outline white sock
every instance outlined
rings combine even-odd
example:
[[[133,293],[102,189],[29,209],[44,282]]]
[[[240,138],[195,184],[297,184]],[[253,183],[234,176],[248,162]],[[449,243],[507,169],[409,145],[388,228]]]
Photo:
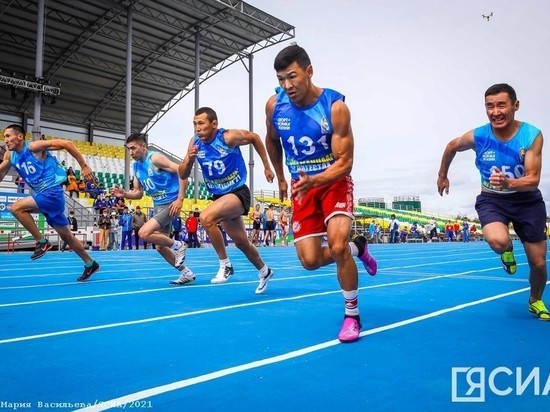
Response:
[[[192,275],[193,273],[188,267],[184,266],[183,265],[183,270],[181,269],[182,267],[181,265],[180,268],[178,268],[180,271],[180,275],[184,275],[189,276],[187,275]]]
[[[358,290],[348,291],[346,291],[342,290],[345,300],[345,315],[352,316],[358,316],[359,314],[358,303]]]
[[[260,269],[259,274],[262,277],[266,276],[268,274],[269,270],[268,266],[264,264],[264,266]]]
[[[173,244],[170,248],[171,250],[175,250],[181,248],[182,244],[182,242],[180,241],[175,240]]]
[[[225,258],[227,259],[220,259],[220,267],[222,268],[226,266],[232,266],[230,261],[229,258]]]

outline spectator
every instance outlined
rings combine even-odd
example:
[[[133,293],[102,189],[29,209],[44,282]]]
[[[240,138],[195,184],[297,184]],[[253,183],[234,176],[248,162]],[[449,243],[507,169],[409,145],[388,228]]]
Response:
[[[477,240],[477,227],[475,223],[471,225],[470,230],[470,236],[473,240]]]
[[[118,199],[111,193],[107,193],[105,197],[105,199],[107,202],[109,208],[113,210],[115,209],[117,202]]]
[[[198,218],[196,213],[190,213],[188,217],[185,222],[185,226],[187,231],[188,241],[188,247],[193,248],[200,248],[200,244],[198,240],[197,234],[198,230]]]
[[[464,219],[462,224],[463,238],[463,242],[465,243],[470,241],[469,226],[469,224],[466,219]]]
[[[119,219],[119,225],[122,229],[121,250],[124,250],[126,246],[126,241],[128,244],[128,249],[132,251],[132,215],[130,215],[127,207],[123,207],[123,212]]]
[[[132,204],[132,200],[128,200],[128,203],[125,205],[128,207],[130,215],[131,213],[132,215],[135,211],[135,209]]]
[[[458,240],[458,238],[460,231],[460,224],[458,222],[454,222],[456,223],[453,223],[453,227],[454,235],[455,239]]]
[[[400,242],[402,243],[406,243],[407,238],[408,234],[408,231],[406,225],[400,232]]]
[[[371,241],[371,242],[375,243],[375,239],[376,225],[374,220],[372,220],[368,228],[369,241],[370,239]]]
[[[420,233],[418,229],[418,224],[417,222],[413,222],[413,225],[412,225],[410,230],[412,238],[415,239],[421,238],[420,237]]]
[[[98,183],[97,185],[96,183],[97,190],[96,188],[97,194],[98,195],[102,194],[103,195],[105,194],[105,190],[104,186],[100,183]]]
[[[112,211],[110,215],[110,222],[111,224],[109,230],[109,244],[107,249],[115,251],[118,250],[119,244],[119,235],[118,237],[119,228],[117,214],[115,211]]]
[[[435,220],[435,219],[432,218],[430,221],[430,225],[429,230],[430,228],[429,237],[430,235],[430,240],[436,238],[437,238],[437,224]]]
[[[380,224],[376,224],[375,235],[376,243],[382,243],[382,229]]]
[[[180,240],[180,236],[182,229],[183,224],[181,216],[177,215],[179,216],[174,217],[172,221],[172,228],[171,235],[170,237],[176,240]]]
[[[289,224],[290,214],[288,211],[288,206],[283,206],[279,218],[280,216],[281,236],[281,245],[284,246],[288,246],[287,237],[289,233]]]
[[[99,215],[102,213],[103,209],[107,208],[107,203],[105,200],[103,195],[99,195],[95,200],[93,204],[93,207],[97,215]]]
[[[446,237],[449,242],[453,241],[454,237],[454,225],[450,221],[446,224],[445,229],[445,231]]]
[[[96,184],[94,181],[87,181],[86,184],[86,192],[89,193],[90,198],[96,199],[100,193]]]
[[[390,238],[389,243],[396,243],[398,242],[399,228],[399,223],[397,219],[396,218],[395,214],[391,214],[391,221],[389,226],[390,232]]]
[[[109,214],[109,210],[107,208],[103,208],[100,216],[98,220],[99,234],[99,251],[106,251],[109,243],[109,236],[111,221]]]
[[[257,203],[252,213],[250,213],[249,217],[252,221],[252,232],[251,241],[255,246],[259,246],[260,242],[260,231],[262,220],[262,214],[260,211],[260,205],[261,204]]]
[[[83,193],[85,197],[86,189],[86,184],[83,179],[80,179],[77,184],[78,189],[79,193]]]
[[[273,205],[270,204],[265,210],[266,222],[266,236],[264,240],[266,247],[270,246],[270,242],[275,247],[274,231],[276,226]]]
[[[40,140],[46,140],[46,136],[43,134],[42,133]]]
[[[67,175],[67,185],[66,189],[69,193],[69,195],[72,199],[74,194],[76,194],[76,198],[78,198],[78,183],[74,172],[71,167]]]
[[[138,205],[133,215],[133,225],[134,237],[135,247],[137,251],[139,248],[139,242],[140,238],[138,232],[143,226],[147,220],[147,215],[143,214],[139,205]],[[143,245],[144,249],[147,249],[147,244],[144,239]]]
[[[126,206],[123,198],[118,198],[117,203],[116,201],[115,207],[117,214],[117,215],[121,216],[123,213],[124,209]]]
[[[270,208],[267,206],[264,207],[264,212],[261,213],[261,219],[263,232],[263,236],[259,243],[265,246],[267,245],[267,235],[268,231],[267,226],[267,210]]]

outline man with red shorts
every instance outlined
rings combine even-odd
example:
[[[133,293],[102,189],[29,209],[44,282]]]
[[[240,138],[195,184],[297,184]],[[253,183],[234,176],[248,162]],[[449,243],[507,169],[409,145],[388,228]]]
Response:
[[[349,243],[349,239],[353,218],[353,182],[350,174],[352,169],[354,141],[350,123],[350,113],[342,95],[336,91],[315,86],[312,82],[313,69],[307,51],[295,44],[285,48],[277,55],[274,65],[280,87],[275,95],[268,100],[266,107],[266,121],[267,129],[266,146],[277,176],[281,198],[286,197],[288,188],[283,169],[283,149],[292,180],[291,184],[292,216],[294,240],[298,256],[304,268],[311,270],[336,262],[338,279],[344,295],[345,303],[344,323],[338,336],[340,342],[352,342],[359,339],[361,326],[358,305],[358,270],[353,256],[358,256],[369,274],[374,275],[378,269],[375,259],[369,254],[365,236],[359,236]],[[323,236],[327,236],[328,246],[323,246]]]

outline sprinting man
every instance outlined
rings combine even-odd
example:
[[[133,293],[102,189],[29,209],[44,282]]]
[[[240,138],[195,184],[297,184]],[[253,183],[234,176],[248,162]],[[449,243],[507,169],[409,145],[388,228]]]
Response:
[[[266,146],[277,176],[281,199],[286,197],[288,188],[283,169],[283,149],[292,180],[291,184],[292,218],[296,251],[304,268],[311,270],[336,262],[337,275],[345,300],[344,322],[338,337],[343,342],[352,342],[359,339],[361,325],[358,306],[358,272],[353,256],[358,256],[369,274],[374,275],[377,270],[377,263],[368,251],[366,237],[360,236],[349,242],[353,213],[353,183],[350,175],[353,164],[354,139],[350,123],[350,112],[344,101],[344,96],[334,90],[317,87],[312,83],[313,69],[308,53],[299,45],[291,45],[282,50],[275,58],[274,66],[280,86],[276,94],[269,99],[266,106],[266,123],[267,129]],[[329,246],[323,246],[322,241],[326,234]]]
[[[179,240],[170,238],[172,219],[180,214],[187,186],[187,180],[178,179],[177,164],[171,161],[161,153],[147,150],[147,134],[133,133],[127,139],[125,145],[134,161],[133,168],[134,174],[133,189],[127,192],[122,188],[116,187],[111,190],[112,194],[118,198],[133,199],[141,199],[145,193],[153,198],[154,210],[153,217],[146,222],[139,230],[139,235],[145,242],[154,244],[156,249],[163,258],[180,272],[179,278],[169,283],[176,285],[183,285],[194,282],[196,278],[195,274],[184,264],[186,248],[185,243]]]
[[[220,262],[220,268],[211,282],[215,284],[225,283],[235,271],[228,257],[222,234],[217,225],[231,238],[248,259],[259,271],[259,284],[256,290],[257,295],[265,292],[269,281],[274,273],[262,260],[257,249],[248,238],[242,216],[247,215],[250,208],[251,197],[250,190],[246,185],[247,171],[245,162],[239,146],[252,144],[264,164],[264,173],[268,182],[272,182],[274,176],[270,166],[265,148],[259,136],[251,131],[218,128],[218,120],[216,112],[207,106],[196,110],[193,122],[195,134],[190,140],[187,153],[179,167],[180,178],[187,179],[196,158],[201,168],[206,186],[215,201],[200,213],[201,224],[206,231],[217,254]]]
[[[524,247],[529,266],[530,295],[527,308],[541,320],[550,320],[550,314],[542,300],[542,296],[547,280],[547,247],[545,227],[547,213],[539,186],[541,176],[543,136],[540,130],[528,123],[515,120],[515,114],[520,105],[514,89],[509,84],[495,84],[485,91],[485,108],[489,123],[467,132],[463,135],[450,141],[444,151],[438,175],[437,185],[439,194],[449,193],[448,169],[457,152],[473,149],[476,153],[476,164],[481,176],[481,192],[477,197],[475,205],[483,231],[483,235],[494,252],[500,255],[503,268],[510,275],[516,274],[517,266],[513,251],[513,245],[507,225],[511,222]]]
[[[33,195],[20,199],[11,206],[11,213],[30,233],[36,241],[36,247],[31,259],[35,260],[41,257],[52,248],[51,244],[41,233],[37,226],[31,213],[41,212],[46,218],[48,224],[58,233],[61,238],[84,262],[84,273],[76,279],[81,282],[88,280],[93,274],[99,270],[99,264],[89,256],[81,242],[74,236],[69,225],[69,221],[65,214],[65,197],[62,185],[66,180],[67,176],[65,171],[55,157],[51,155],[50,151],[57,150],[66,150],[80,164],[82,175],[89,181],[95,180],[92,170],[86,163],[85,159],[72,142],[58,139],[25,142],[26,131],[19,125],[13,124],[6,127],[4,134],[4,138],[7,149],[0,167],[0,182],[4,178],[12,165],[18,173],[34,191]]]

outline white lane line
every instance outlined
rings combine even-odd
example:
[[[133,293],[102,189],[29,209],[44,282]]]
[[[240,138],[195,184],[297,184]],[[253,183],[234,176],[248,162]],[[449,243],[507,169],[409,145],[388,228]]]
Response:
[[[288,301],[296,300],[341,293],[341,289],[332,291],[322,292],[284,298],[280,298],[268,300],[206,309],[169,315],[134,320],[94,326],[33,335],[10,338],[0,340],[0,344],[5,344],[51,337],[92,331],[120,327],[132,325],[148,323],[173,319],[227,310]],[[427,278],[410,280],[370,286],[359,288],[361,290],[409,284],[451,277],[458,276],[467,273],[472,273],[473,271],[450,275],[443,275]]]
[[[230,375],[299,357],[340,344],[339,340],[335,339],[329,341],[272,357],[243,364],[194,377],[151,388],[106,401],[99,404],[77,410],[79,411],[102,411],[117,407],[141,400],[201,383],[224,377]],[[363,337],[405,326],[473,306],[485,303],[502,298],[524,292],[531,288],[522,288],[522,289],[500,294],[440,310],[365,331],[359,335]]]

